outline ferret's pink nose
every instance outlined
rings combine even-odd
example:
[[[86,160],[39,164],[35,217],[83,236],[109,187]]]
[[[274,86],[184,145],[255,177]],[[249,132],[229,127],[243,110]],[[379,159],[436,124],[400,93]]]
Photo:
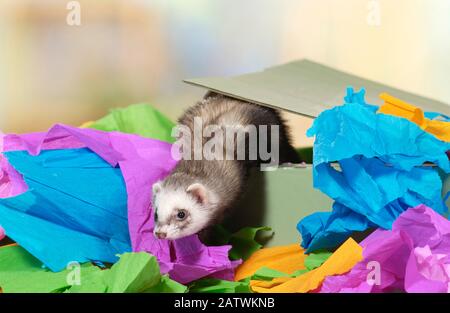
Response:
[[[155,232],[155,236],[159,239],[163,239],[166,238],[166,233],[162,232]]]

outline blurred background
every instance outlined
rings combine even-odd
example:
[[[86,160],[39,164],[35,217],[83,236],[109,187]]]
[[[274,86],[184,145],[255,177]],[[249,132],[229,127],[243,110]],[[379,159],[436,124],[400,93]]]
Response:
[[[174,120],[188,107],[205,94],[203,90],[183,84],[182,79],[202,76],[243,74],[297,59],[305,58],[404,90],[445,102],[450,104],[450,0],[270,0],[116,0],[100,1],[84,0],[76,1],[54,0],[1,0],[0,5],[0,131],[17,133],[45,130],[57,122],[75,125],[102,117],[113,107],[122,107],[135,103],[148,102]],[[311,140],[305,138],[304,133],[311,123],[309,119],[287,114],[289,122],[293,128],[296,146],[311,145]],[[80,25],[67,23],[68,14],[73,13],[74,3],[80,7]]]

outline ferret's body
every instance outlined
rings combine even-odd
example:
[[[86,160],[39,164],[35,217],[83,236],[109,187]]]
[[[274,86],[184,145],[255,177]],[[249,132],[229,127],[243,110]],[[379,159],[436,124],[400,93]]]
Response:
[[[154,207],[157,212],[155,234],[159,238],[175,239],[196,233],[221,221],[225,213],[232,208],[244,191],[250,168],[268,161],[260,158],[249,160],[249,139],[248,135],[245,139],[245,160],[238,159],[236,145],[240,143],[236,137],[232,159],[205,159],[195,160],[193,150],[189,159],[181,159],[170,175],[154,186]],[[211,137],[200,137],[194,132],[196,119],[200,118],[203,130],[212,125],[222,129],[229,127],[253,125],[258,129],[258,140],[260,136],[259,126],[267,125],[269,132],[267,143],[271,141],[270,130],[273,125],[278,125],[279,133],[279,151],[277,163],[283,163],[287,162],[298,163],[300,159],[291,145],[287,127],[277,111],[273,109],[215,94],[209,94],[205,99],[189,109],[185,113],[179,120],[179,125],[185,125],[190,129],[192,141],[191,146],[194,149],[194,140],[201,140],[203,146]],[[224,143],[220,147],[226,154],[231,149]]]

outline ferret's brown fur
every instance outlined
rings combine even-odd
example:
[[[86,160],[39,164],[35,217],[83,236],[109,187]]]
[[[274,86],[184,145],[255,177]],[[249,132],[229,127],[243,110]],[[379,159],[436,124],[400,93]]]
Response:
[[[279,163],[301,163],[300,158],[290,143],[290,138],[288,128],[277,110],[238,100],[225,96],[209,93],[203,100],[187,110],[179,119],[178,123],[189,127],[193,139],[194,137],[194,117],[200,117],[203,122],[203,127],[210,125],[218,125],[222,126],[231,125],[256,125],[279,125]],[[164,180],[163,185],[167,188],[186,188],[194,182],[199,182],[208,188],[214,191],[220,200],[218,206],[213,208],[214,212],[211,224],[219,222],[222,218],[225,212],[233,206],[243,192],[248,176],[250,168],[261,163],[260,160],[252,161],[244,160],[195,160],[191,157],[191,160],[180,160],[171,174]],[[209,139],[203,138],[203,143]]]

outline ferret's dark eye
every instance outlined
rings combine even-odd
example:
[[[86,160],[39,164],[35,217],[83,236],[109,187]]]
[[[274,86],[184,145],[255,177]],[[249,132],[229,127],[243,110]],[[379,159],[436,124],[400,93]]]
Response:
[[[156,211],[154,215],[154,220],[157,221],[158,219],[158,215]]]
[[[177,218],[180,220],[181,220],[185,219],[186,215],[186,214],[185,212],[181,210],[181,212],[180,210],[177,214]]]

